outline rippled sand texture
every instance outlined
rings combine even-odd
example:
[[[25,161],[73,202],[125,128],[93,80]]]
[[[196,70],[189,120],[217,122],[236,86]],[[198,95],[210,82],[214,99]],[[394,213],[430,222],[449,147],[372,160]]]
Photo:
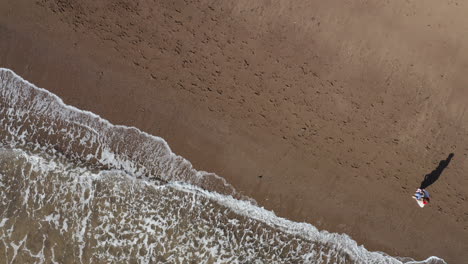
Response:
[[[177,172],[163,162],[164,150],[156,161],[152,156],[125,150],[145,145],[136,132],[132,136],[107,134],[101,139],[116,157],[100,155],[96,169],[120,168],[143,179],[146,174],[165,182],[178,178],[193,185],[227,194],[236,193],[229,185],[266,208],[288,219],[310,223],[320,229],[347,234],[370,250],[423,259],[433,255],[442,257],[450,263],[464,263],[468,258],[468,216],[466,209],[468,178],[468,140],[467,89],[468,37],[466,33],[468,2],[431,0],[419,1],[396,0],[388,1],[296,0],[292,1],[166,0],[17,0],[0,2],[0,67],[12,69],[24,78],[58,95],[68,104],[97,114],[115,124],[134,126],[150,134],[164,138],[174,152],[188,159],[194,168],[217,173],[228,182],[210,180],[187,170]],[[453,161],[430,191],[434,198],[430,206],[419,210],[411,196],[426,174],[431,172],[451,152],[456,153]],[[139,170],[153,161],[160,163],[153,172]],[[75,124],[75,138],[85,134],[85,129]],[[66,147],[55,143],[58,153],[66,153]],[[122,149],[122,139],[136,144]],[[157,145],[147,148],[157,153]],[[54,128],[53,136],[61,130]]]

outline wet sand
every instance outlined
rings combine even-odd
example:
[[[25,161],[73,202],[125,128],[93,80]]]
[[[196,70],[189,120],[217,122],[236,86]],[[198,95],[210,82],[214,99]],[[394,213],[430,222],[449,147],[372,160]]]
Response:
[[[451,263],[462,263],[468,259],[468,182],[466,157],[468,153],[468,118],[465,114],[468,100],[466,69],[468,55],[463,52],[468,46],[468,35],[465,28],[467,4],[451,2],[429,1],[411,4],[405,1],[353,3],[312,1],[275,2],[267,1],[158,1],[57,1],[51,0],[33,1],[19,0],[12,3],[0,3],[0,66],[10,68],[26,79],[61,96],[66,103],[94,112],[116,124],[132,125],[167,140],[172,149],[192,162],[196,168],[217,173],[225,178],[243,193],[257,200],[259,204],[289,219],[311,223],[321,229],[347,234],[370,250],[378,250],[397,256],[408,256],[420,259],[433,255],[441,257]],[[433,198],[429,207],[420,210],[411,196],[424,177],[452,152],[455,156],[436,182],[428,188]]]

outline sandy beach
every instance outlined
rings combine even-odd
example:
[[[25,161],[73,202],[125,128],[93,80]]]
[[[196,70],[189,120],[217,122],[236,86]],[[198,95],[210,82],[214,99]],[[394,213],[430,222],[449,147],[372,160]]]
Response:
[[[243,194],[253,198],[263,207],[291,220],[310,223],[320,229],[347,234],[370,250],[420,259],[438,255],[449,263],[465,263],[468,259],[468,163],[468,118],[465,114],[468,107],[467,69],[468,61],[467,3],[431,1],[420,2],[394,1],[387,3],[379,1],[353,2],[333,1],[126,1],[107,0],[103,1],[16,0],[0,2],[0,67],[10,68],[28,80],[58,95],[68,104],[96,113],[114,123],[132,126],[165,139],[173,151],[191,161],[197,169],[216,173],[224,178]],[[440,161],[446,159],[451,152],[455,156],[433,184],[428,187],[433,199],[427,207],[420,209],[411,197],[426,175],[437,169]]]

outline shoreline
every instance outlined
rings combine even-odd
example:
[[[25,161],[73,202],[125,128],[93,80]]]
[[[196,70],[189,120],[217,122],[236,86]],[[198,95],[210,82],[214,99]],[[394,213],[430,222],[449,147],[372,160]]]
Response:
[[[212,171],[223,177],[246,195],[254,198],[261,205],[288,219],[308,222],[320,229],[347,234],[370,250],[384,251],[391,255],[422,259],[435,255],[453,263],[466,259],[463,241],[468,241],[467,222],[463,215],[463,204],[452,205],[452,200],[444,198],[455,192],[461,198],[467,198],[467,191],[462,188],[467,182],[463,178],[465,149],[466,121],[453,100],[465,98],[455,90],[440,98],[440,90],[418,90],[424,94],[410,102],[416,106],[406,108],[409,92],[394,85],[380,107],[370,92],[347,81],[312,78],[314,88],[290,84],[291,91],[246,89],[217,91],[206,82],[208,97],[196,90],[188,89],[186,83],[170,85],[175,75],[188,72],[163,65],[158,72],[165,73],[155,78],[128,58],[115,56],[136,48],[123,39],[117,51],[94,35],[72,30],[68,24],[45,8],[19,1],[13,9],[1,8],[0,30],[2,34],[0,57],[1,66],[10,68],[26,79],[57,94],[68,104],[99,114],[113,123],[133,126],[167,140],[174,152],[189,160],[199,170]],[[456,152],[454,160],[438,182],[431,187],[435,196],[433,203],[422,211],[417,208],[410,196],[424,176],[452,151]],[[187,81],[198,76],[207,81],[212,73],[211,68],[198,73],[199,65],[190,65]],[[217,61],[220,69],[236,69],[237,63],[224,61],[226,54]],[[429,131],[436,128],[444,131],[422,138],[412,130]],[[287,82],[301,77],[286,70],[280,74]],[[231,107],[231,100],[241,100],[244,93],[246,104]],[[437,98],[429,103],[423,102],[427,94]],[[430,106],[438,104],[445,106],[430,112]],[[415,109],[426,113],[431,120],[423,115],[414,114]],[[399,128],[377,124],[392,124],[396,119]],[[316,66],[302,66],[306,71],[321,65],[319,61]],[[176,64],[184,65],[183,59],[179,63],[175,52],[173,57]],[[329,116],[330,106],[337,106],[337,110]],[[304,106],[298,104],[300,97],[307,99]],[[318,76],[333,75],[325,69]],[[400,112],[391,110],[392,104],[401,108]],[[416,246],[411,242],[416,239],[424,242]],[[296,120],[307,120],[296,127]],[[423,219],[419,225],[411,219]],[[264,45],[261,40],[250,45]],[[460,76],[455,75],[446,77],[455,80]],[[370,114],[361,119],[364,110]],[[255,77],[240,76],[250,81]],[[400,132],[402,127],[408,127],[405,133]],[[341,154],[349,149],[354,149],[348,154]],[[389,175],[384,172],[400,170]],[[356,113],[345,118],[347,112]],[[362,185],[367,187],[366,193],[362,191]],[[325,97],[314,97],[318,92]],[[221,27],[229,22],[219,22]],[[246,63],[253,66],[255,60]],[[432,242],[437,236],[439,243]]]
[[[278,216],[274,213],[247,200],[241,200],[229,195],[224,194],[211,190],[206,190],[192,183],[176,181],[167,185],[176,190],[186,193],[191,193],[200,195],[219,204],[221,206],[225,206],[238,215],[261,222],[288,235],[298,236],[319,243],[331,244],[340,246],[340,250],[347,252],[357,253],[358,256],[354,255],[352,259],[357,259],[366,257],[382,259],[382,261],[387,260],[388,255],[384,252],[371,252],[366,249],[364,245],[359,245],[347,234],[330,233],[326,230],[319,230],[314,226],[309,223],[300,222],[296,222]],[[113,128],[123,128],[126,130],[137,130],[137,133],[156,141],[162,141],[168,149],[173,155],[178,155],[172,152],[164,139],[144,132],[135,127],[130,127],[122,125],[115,125],[92,112],[84,111],[64,103],[62,99],[44,88],[40,88],[21,77],[11,70],[6,68],[0,68],[0,71],[5,71],[26,84],[33,87],[33,89],[52,97],[54,102],[56,101],[59,106],[67,110],[88,116],[94,119],[100,120],[97,123],[102,123]],[[155,188],[161,187],[158,183],[149,180],[147,183]],[[421,262],[433,260],[440,261],[441,259],[435,256],[431,256]],[[136,178],[137,175],[132,175],[131,179],[139,182],[141,181],[145,182],[148,180]],[[25,155],[30,155],[32,154],[20,147],[18,150],[21,154],[23,150]],[[129,176],[126,170],[120,172]],[[10,147],[6,151],[14,151]],[[388,256],[393,259],[393,256]],[[113,165],[118,166],[118,164]]]

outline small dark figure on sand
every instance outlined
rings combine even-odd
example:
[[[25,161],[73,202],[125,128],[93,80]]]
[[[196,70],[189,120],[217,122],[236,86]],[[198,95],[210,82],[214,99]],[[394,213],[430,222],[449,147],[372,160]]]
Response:
[[[450,153],[446,159],[440,161],[438,167],[430,173],[425,175],[424,179],[421,183],[420,187],[416,190],[416,192],[412,197],[417,200],[419,207],[423,207],[430,202],[430,197],[429,192],[425,189],[431,185],[436,181],[437,181],[446,167],[447,167],[454,156],[454,154]]]
[[[418,204],[421,206],[419,207],[423,207],[430,202],[430,196],[428,191],[424,189],[417,189],[415,195],[414,193],[413,198],[417,200]]]

